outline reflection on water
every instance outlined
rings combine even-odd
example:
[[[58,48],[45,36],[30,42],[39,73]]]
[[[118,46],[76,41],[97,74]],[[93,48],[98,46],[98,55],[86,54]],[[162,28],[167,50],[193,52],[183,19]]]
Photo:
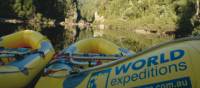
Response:
[[[81,40],[85,38],[89,38],[93,37],[94,33],[93,34],[94,28],[92,27],[87,27],[89,28],[80,29],[79,36],[78,34],[77,40]],[[78,29],[80,28],[78,27],[77,27]]]
[[[4,23],[0,23],[0,37],[11,33],[15,32],[15,28],[16,30],[18,26],[17,24],[12,24]]]
[[[49,38],[56,49],[60,49],[63,48],[64,44],[65,46],[65,41],[67,41],[67,35],[65,35],[66,31],[66,30],[63,29],[63,27],[57,26],[58,27],[45,28],[44,27],[41,31],[42,34],[48,37],[48,40]]]

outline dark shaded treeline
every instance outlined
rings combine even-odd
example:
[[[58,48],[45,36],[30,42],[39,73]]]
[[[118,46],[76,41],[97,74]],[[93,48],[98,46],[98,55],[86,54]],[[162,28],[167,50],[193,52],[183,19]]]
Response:
[[[71,4],[71,0],[39,0],[1,0],[0,3],[0,9],[1,11],[0,16],[3,18],[15,18],[28,19],[34,16],[36,12],[37,13],[41,13],[44,16],[48,18],[57,19],[63,19],[67,13],[66,12],[69,7],[65,5],[67,5]]]
[[[176,32],[175,33],[175,38],[187,37],[188,36],[192,35],[192,33],[195,27],[192,23],[192,17],[194,17],[196,12],[195,9],[195,3],[190,2],[192,1],[187,1],[187,3],[184,9],[180,10],[177,10],[181,7],[176,7],[175,12],[176,10],[176,14],[180,16],[180,21],[179,19],[177,26],[178,24]]]
[[[33,20],[32,19],[41,21],[42,17],[43,18],[55,20],[55,24],[58,24],[59,22],[64,20],[64,19],[69,17],[69,10],[74,9],[73,6],[75,2],[72,0],[1,0],[0,3],[0,18],[7,19],[29,20]],[[62,27],[57,25],[54,27],[46,27],[48,28],[37,27],[41,25],[36,25],[36,27],[36,28],[26,23],[22,24],[15,24],[3,23],[4,22],[0,23],[0,36],[7,35],[22,29],[29,29],[38,31],[47,36],[51,41],[56,49],[61,49],[63,48],[68,44],[72,43],[72,40],[71,40],[67,37],[71,36],[69,31],[68,31]],[[41,14],[40,18],[39,16],[38,18],[37,14]],[[79,18],[80,21],[80,16],[78,16]],[[40,28],[41,28],[43,29],[41,30]]]

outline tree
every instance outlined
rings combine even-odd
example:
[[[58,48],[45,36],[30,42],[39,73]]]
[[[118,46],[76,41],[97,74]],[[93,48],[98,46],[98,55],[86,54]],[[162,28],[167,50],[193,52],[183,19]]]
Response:
[[[18,17],[23,18],[28,18],[33,15],[34,15],[35,9],[35,8],[32,1],[34,0],[15,0],[13,7],[14,12],[16,13]]]

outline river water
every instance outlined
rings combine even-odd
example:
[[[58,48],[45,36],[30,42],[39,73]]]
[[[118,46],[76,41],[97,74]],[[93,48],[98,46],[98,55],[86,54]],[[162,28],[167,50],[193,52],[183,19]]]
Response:
[[[86,38],[92,37],[93,35],[92,27],[87,27],[81,28],[78,26],[69,27],[65,27],[58,25],[50,27],[40,27],[34,28],[36,27],[26,24],[16,24],[4,23],[0,23],[0,37],[6,35],[13,33],[17,31],[26,29],[33,30],[40,30],[40,32],[44,35],[48,37],[54,46],[55,49],[58,50],[63,50],[61,49],[65,48],[71,44],[79,40]]]

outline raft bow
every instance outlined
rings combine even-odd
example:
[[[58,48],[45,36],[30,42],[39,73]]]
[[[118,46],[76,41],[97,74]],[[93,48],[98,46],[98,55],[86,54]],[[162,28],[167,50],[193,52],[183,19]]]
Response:
[[[16,58],[14,61],[8,62],[3,65],[0,66],[0,88],[22,88],[28,86],[31,82],[37,75],[45,66],[51,59],[55,51],[54,50],[49,40],[45,37],[39,33],[34,31],[28,30],[23,31],[18,32],[5,36],[1,37],[0,41],[0,45],[1,49],[0,56],[1,62],[3,62],[3,59]],[[29,50],[22,51],[18,51],[21,49],[19,48],[27,49]]]

